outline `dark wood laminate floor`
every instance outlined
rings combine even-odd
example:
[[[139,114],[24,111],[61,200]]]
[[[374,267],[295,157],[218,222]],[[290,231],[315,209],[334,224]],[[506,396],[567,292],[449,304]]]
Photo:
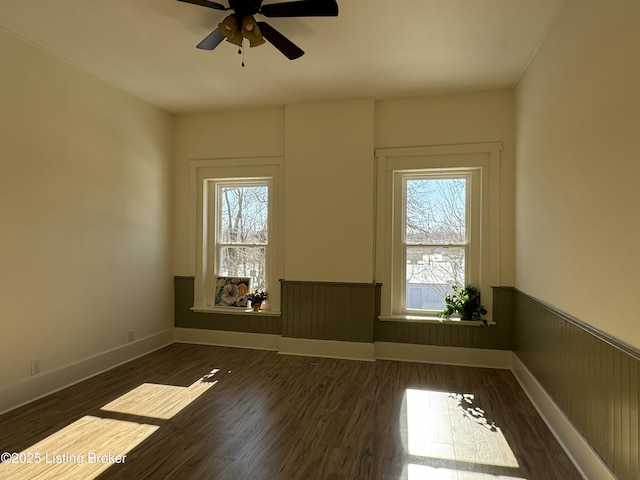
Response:
[[[569,480],[581,478],[546,427],[509,371],[385,361],[366,362],[278,355],[271,352],[193,345],[175,344],[0,417],[0,452],[19,452],[12,462],[0,463],[0,479],[193,479],[418,480],[427,479],[488,480],[492,479]]]

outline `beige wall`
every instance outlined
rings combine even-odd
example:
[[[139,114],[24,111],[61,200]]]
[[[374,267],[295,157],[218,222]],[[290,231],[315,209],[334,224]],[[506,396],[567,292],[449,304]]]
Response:
[[[179,275],[195,275],[193,200],[189,195],[189,160],[284,156],[284,273],[288,280],[351,282],[371,282],[374,276],[375,148],[489,142],[502,142],[504,146],[501,157],[501,284],[513,285],[513,233],[514,103],[511,89],[476,93],[383,100],[357,99],[288,105],[283,109],[265,109],[226,113],[182,115],[176,121],[174,274]]]
[[[0,390],[30,379],[30,361],[39,358],[43,375],[127,344],[128,331],[133,329],[138,340],[172,328],[171,207],[172,117],[122,93],[55,58],[0,31],[0,233],[0,305],[2,332],[0,339]]]
[[[637,64],[640,41],[640,3],[636,0],[618,0],[611,2],[596,0],[569,0],[553,26],[540,50],[517,88],[517,157],[516,286],[524,292],[552,305],[636,347],[640,347],[640,336],[634,306],[640,284],[638,279],[640,232],[638,220],[640,161],[640,69]]]
[[[304,280],[344,282],[373,282],[373,220],[375,212],[373,164],[374,100],[350,100],[345,101],[291,105],[286,108],[285,264],[285,279],[290,280]]]

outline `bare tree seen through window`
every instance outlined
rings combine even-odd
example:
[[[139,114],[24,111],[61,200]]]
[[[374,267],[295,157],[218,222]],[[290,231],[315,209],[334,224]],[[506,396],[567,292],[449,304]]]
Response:
[[[251,289],[257,288],[266,289],[266,249],[268,242],[268,185],[252,185],[250,186],[224,186],[219,189],[218,203],[219,207],[219,236],[220,242],[219,275],[225,276],[251,277]]]

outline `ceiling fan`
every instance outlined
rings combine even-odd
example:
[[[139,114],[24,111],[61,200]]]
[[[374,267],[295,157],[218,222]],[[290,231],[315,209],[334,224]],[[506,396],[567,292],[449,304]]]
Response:
[[[245,37],[249,42],[251,48],[265,43],[265,40],[269,42],[289,59],[293,60],[304,55],[304,51],[267,23],[263,21],[256,22],[253,15],[260,14],[268,18],[283,17],[338,16],[338,6],[336,0],[300,0],[262,5],[262,0],[228,0],[229,6],[227,7],[219,3],[207,0],[177,0],[179,1],[224,11],[233,9],[233,13],[220,22],[217,28],[201,41],[196,47],[205,50],[213,50],[224,40],[241,47]]]

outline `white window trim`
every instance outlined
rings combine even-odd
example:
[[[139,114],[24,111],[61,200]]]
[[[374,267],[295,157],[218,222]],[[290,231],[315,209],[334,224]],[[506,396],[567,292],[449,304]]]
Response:
[[[492,323],[492,298],[491,285],[500,285],[500,153],[503,145],[499,142],[488,143],[381,149],[376,150],[377,172],[375,280],[382,284],[380,319],[404,321],[439,321],[432,315],[414,315],[413,311],[407,312],[399,307],[403,287],[398,285],[399,281],[394,278],[393,262],[399,261],[394,256],[394,242],[398,241],[394,236],[394,220],[400,211],[394,203],[394,183],[397,179],[397,172],[429,170],[435,172],[439,170],[449,171],[459,169],[470,171],[478,170],[481,181],[480,201],[483,207],[480,212],[480,263],[477,281],[483,295],[482,300],[483,304],[489,311],[487,318]]]
[[[269,296],[266,310],[251,313],[257,315],[279,315],[281,302],[279,281],[283,272],[282,213],[283,203],[281,183],[284,161],[282,157],[192,160],[189,166],[190,202],[193,206],[190,218],[192,237],[189,244],[195,246],[194,257],[194,304],[192,310],[199,312],[213,312],[231,314],[245,314],[244,310],[219,307],[213,306],[214,261],[211,256],[215,257],[210,238],[215,234],[208,210],[213,207],[210,197],[209,186],[216,181],[269,179],[271,187],[269,194],[270,207],[269,224],[269,255],[267,267],[267,289]]]

